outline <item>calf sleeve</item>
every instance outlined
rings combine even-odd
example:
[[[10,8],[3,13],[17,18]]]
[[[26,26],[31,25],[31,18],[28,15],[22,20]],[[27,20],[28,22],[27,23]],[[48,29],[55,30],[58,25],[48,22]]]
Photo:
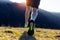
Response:
[[[31,17],[31,19],[29,19],[35,21],[36,17],[37,19],[38,13],[38,8],[35,12],[32,8]]]

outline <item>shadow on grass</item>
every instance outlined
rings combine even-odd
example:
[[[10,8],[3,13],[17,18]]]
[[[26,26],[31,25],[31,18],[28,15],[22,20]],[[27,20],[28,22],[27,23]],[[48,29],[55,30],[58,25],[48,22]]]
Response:
[[[36,38],[32,36],[29,36],[26,31],[25,31],[19,39],[20,40],[36,40]]]

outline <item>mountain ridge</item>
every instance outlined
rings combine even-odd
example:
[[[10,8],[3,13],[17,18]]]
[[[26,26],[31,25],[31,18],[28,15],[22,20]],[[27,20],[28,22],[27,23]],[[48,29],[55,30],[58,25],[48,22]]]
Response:
[[[19,27],[24,26],[25,18],[24,20],[25,16],[25,13],[26,5],[25,5],[21,3],[20,4],[18,3],[14,3],[8,2],[10,3],[5,2],[7,3],[0,3],[0,19],[1,17],[0,21],[0,25],[3,25],[8,26],[8,25],[16,27],[19,26]],[[59,20],[60,16],[56,16],[59,15],[58,13],[54,14],[54,12],[49,12],[42,9],[39,9],[38,13],[39,13],[38,17],[37,18],[35,24],[36,22],[36,27],[50,28],[60,29],[60,20],[59,22],[60,18]]]

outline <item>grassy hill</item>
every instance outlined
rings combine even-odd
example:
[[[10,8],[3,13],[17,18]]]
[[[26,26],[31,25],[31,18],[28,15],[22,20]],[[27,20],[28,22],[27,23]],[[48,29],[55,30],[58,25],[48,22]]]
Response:
[[[50,29],[39,28],[35,28],[35,32],[33,36],[28,36],[27,33],[28,28],[19,28],[7,27],[4,26],[0,27],[0,40],[60,40],[59,36],[60,38],[60,30]]]

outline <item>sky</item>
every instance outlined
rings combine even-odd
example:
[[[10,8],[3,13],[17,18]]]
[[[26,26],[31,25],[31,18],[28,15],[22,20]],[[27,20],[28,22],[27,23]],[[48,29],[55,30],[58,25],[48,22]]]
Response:
[[[41,0],[41,2],[39,6],[39,8],[52,12],[60,12],[60,0]],[[10,0],[11,1],[19,3],[20,2],[21,3],[22,2],[26,2],[26,0]],[[9,0],[7,0],[5,0],[7,1]]]
[[[41,5],[40,3],[39,8],[41,8],[48,11],[55,12],[60,12],[60,0],[41,0]]]

